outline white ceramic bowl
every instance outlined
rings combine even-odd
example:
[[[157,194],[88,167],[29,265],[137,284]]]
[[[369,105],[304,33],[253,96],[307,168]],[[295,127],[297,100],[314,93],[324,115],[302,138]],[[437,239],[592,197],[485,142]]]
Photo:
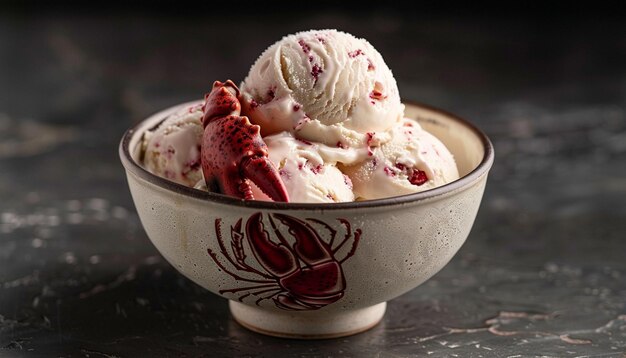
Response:
[[[140,165],[140,144],[143,133],[159,124],[166,116],[189,104],[183,104],[155,114],[128,131],[121,141],[119,153],[126,172],[131,193],[142,223],[150,239],[163,256],[181,273],[203,287],[230,300],[231,314],[241,325],[268,335],[303,338],[323,338],[349,335],[368,329],[380,321],[388,301],[420,285],[447,264],[467,238],[476,216],[494,157],[493,147],[486,135],[467,121],[439,110],[424,106],[407,104],[406,117],[417,119],[423,127],[443,141],[455,157],[461,176],[459,180],[428,191],[402,196],[359,202],[320,204],[282,203],[247,201],[186,187],[151,174]]]

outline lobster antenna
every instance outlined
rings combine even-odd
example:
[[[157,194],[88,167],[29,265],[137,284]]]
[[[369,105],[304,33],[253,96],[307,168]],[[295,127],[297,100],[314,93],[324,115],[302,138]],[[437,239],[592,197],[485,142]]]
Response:
[[[268,214],[269,220],[272,227],[274,231],[279,239],[281,243],[288,247],[290,247],[290,245],[289,243],[284,237],[278,229],[273,219],[272,218],[271,214]]]

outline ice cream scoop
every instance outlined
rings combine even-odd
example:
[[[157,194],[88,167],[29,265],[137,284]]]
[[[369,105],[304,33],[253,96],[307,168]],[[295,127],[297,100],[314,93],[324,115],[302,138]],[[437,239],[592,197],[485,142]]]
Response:
[[[146,169],[155,174],[184,185],[193,186],[203,179],[200,163],[200,143],[203,133],[201,120],[203,113],[201,105],[193,105],[178,111],[167,117],[156,129],[145,132],[143,140],[144,156],[143,162]]]
[[[296,137],[333,146],[350,147],[367,145],[367,132],[387,131],[402,119],[404,107],[401,102],[394,77],[378,51],[367,41],[337,30],[312,30],[287,36],[269,47],[256,61],[241,85],[243,100],[243,112],[250,117],[252,122],[260,125],[264,135],[287,131],[293,131]]]
[[[400,125],[393,128],[391,140],[373,149],[372,154],[368,159],[355,165],[343,166],[342,169],[351,179],[355,196],[360,200],[376,199],[419,192],[446,184],[459,178],[458,170],[453,156],[443,143],[431,134],[426,131],[414,120],[405,118]]]
[[[345,175],[335,166],[335,162],[330,162],[326,159],[334,159],[341,158],[349,153],[342,152],[332,148],[297,139],[287,131],[263,138],[267,145],[270,159],[277,167],[281,178],[287,189],[291,201],[309,203],[340,202],[354,201],[354,195],[352,191],[352,184],[349,177]],[[254,191],[255,198],[264,198],[260,192]]]

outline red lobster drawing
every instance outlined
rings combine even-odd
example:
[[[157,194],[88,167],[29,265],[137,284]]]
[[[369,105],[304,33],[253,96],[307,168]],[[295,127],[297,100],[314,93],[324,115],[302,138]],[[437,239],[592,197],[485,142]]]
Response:
[[[345,227],[346,233],[341,242],[335,245],[336,230],[322,221],[311,218],[304,220],[283,214],[277,213],[267,215],[278,242],[273,241],[264,226],[262,213],[258,212],[250,216],[245,224],[245,236],[242,230],[242,217],[231,228],[231,242],[232,256],[227,250],[221,232],[221,219],[215,219],[215,230],[221,254],[237,271],[228,270],[218,258],[217,253],[208,248],[208,253],[220,269],[237,280],[256,284],[251,286],[219,290],[220,294],[246,292],[238,297],[239,302],[251,295],[259,297],[256,301],[256,306],[263,300],[272,299],[277,307],[287,310],[315,310],[337,301],[344,295],[346,283],[341,264],[355,254],[361,235],[361,230],[357,229],[352,232],[350,223],[344,219],[337,219]],[[246,261],[247,257],[244,248],[244,239],[249,246],[260,269],[250,266]],[[339,260],[334,256],[351,237],[354,243],[346,256]],[[310,223],[322,225],[330,232],[330,239],[326,243]],[[295,240],[291,243],[287,241],[276,225],[275,218],[288,228],[288,232]],[[247,272],[258,276],[253,279],[240,276],[238,272]]]

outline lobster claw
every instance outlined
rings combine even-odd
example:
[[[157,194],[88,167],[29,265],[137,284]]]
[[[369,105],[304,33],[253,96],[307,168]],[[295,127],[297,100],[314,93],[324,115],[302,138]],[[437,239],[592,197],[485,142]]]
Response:
[[[294,217],[278,213],[274,214],[275,219],[276,218],[289,228],[289,233],[293,235],[295,239],[295,243],[293,247],[299,258],[309,265],[313,265],[328,261],[332,259],[331,248],[325,243],[311,226],[302,220]]]
[[[262,214],[259,212],[252,215],[246,223],[246,236],[255,257],[261,266],[268,272],[276,276],[281,277],[293,272],[299,268],[299,263],[287,246],[281,243],[277,244],[272,241],[269,234],[265,229],[262,220]]]
[[[203,124],[206,128],[207,124],[214,119],[230,115],[239,116],[241,109],[240,100],[239,102],[240,93],[238,88],[230,79],[225,82],[215,81],[213,84],[211,92],[205,95],[205,103],[203,107],[204,114],[203,119]]]
[[[260,126],[251,124],[247,117],[239,116],[241,106],[238,98],[240,92],[233,82],[229,80],[224,83],[216,81],[211,92],[205,98],[203,123],[204,127],[201,150],[201,162],[204,176],[209,188],[216,189],[225,194],[249,200],[254,200],[250,180],[254,183],[266,194],[275,201],[289,202],[287,191],[277,170],[269,159],[267,147],[260,134]]]
[[[251,181],[259,187],[261,191],[275,201],[289,202],[288,195],[281,178],[273,163],[265,156],[259,156],[257,157],[248,158],[241,164],[241,169],[244,178]]]

